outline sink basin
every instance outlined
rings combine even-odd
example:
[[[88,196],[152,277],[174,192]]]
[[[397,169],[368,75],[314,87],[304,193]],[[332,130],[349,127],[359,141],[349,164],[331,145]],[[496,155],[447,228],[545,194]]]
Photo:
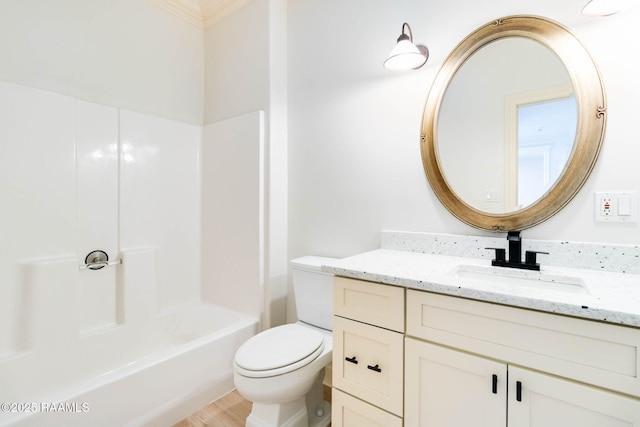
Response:
[[[515,287],[525,287],[569,293],[590,294],[583,280],[581,278],[559,275],[547,274],[536,271],[522,270],[498,267],[489,267],[464,265],[457,267],[450,274],[458,278],[479,281],[487,283],[511,285]]]

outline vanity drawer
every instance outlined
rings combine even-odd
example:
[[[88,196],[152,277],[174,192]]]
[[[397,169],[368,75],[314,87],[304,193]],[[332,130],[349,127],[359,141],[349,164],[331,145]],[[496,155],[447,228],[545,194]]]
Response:
[[[332,389],[332,416],[331,425],[334,427],[402,427],[403,424],[402,419],[356,398],[345,393],[337,389]]]
[[[405,321],[404,316],[404,302],[405,288],[339,277],[335,277],[334,282],[334,314],[340,316],[400,332],[404,332]]]
[[[372,404],[402,417],[403,399],[403,334],[339,317],[334,317],[332,379],[334,387],[358,397]]]
[[[409,290],[407,296],[407,335],[461,349],[508,362],[514,365],[520,365],[640,397],[640,329],[615,325],[466,299],[418,291]]]

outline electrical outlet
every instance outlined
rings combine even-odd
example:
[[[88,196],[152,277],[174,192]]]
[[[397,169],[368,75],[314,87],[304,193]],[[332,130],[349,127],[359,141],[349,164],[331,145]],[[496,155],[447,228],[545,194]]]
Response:
[[[599,201],[600,211],[600,215],[605,216],[611,216],[612,214],[612,210],[611,205],[612,201],[611,197],[601,197]]]

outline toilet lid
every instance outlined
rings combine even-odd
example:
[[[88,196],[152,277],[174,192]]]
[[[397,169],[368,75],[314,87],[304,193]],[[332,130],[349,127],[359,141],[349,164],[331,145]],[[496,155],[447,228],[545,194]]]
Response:
[[[238,350],[235,357],[236,365],[248,371],[268,371],[299,363],[314,353],[317,356],[324,346],[324,339],[321,333],[295,324],[288,324],[267,330],[247,340]],[[302,366],[310,362],[314,358],[300,365]]]

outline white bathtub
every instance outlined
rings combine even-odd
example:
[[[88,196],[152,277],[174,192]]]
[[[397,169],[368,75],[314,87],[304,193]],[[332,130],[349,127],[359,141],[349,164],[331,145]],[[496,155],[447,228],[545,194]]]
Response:
[[[240,344],[258,331],[257,320],[221,307],[203,303],[184,307],[158,316],[152,321],[132,331],[121,325],[78,339],[75,346],[64,343],[63,347],[39,358],[36,351],[20,352],[0,358],[0,402],[3,406],[0,415],[0,426],[64,426],[68,427],[79,426],[169,426],[233,389],[232,361],[236,350]]]

